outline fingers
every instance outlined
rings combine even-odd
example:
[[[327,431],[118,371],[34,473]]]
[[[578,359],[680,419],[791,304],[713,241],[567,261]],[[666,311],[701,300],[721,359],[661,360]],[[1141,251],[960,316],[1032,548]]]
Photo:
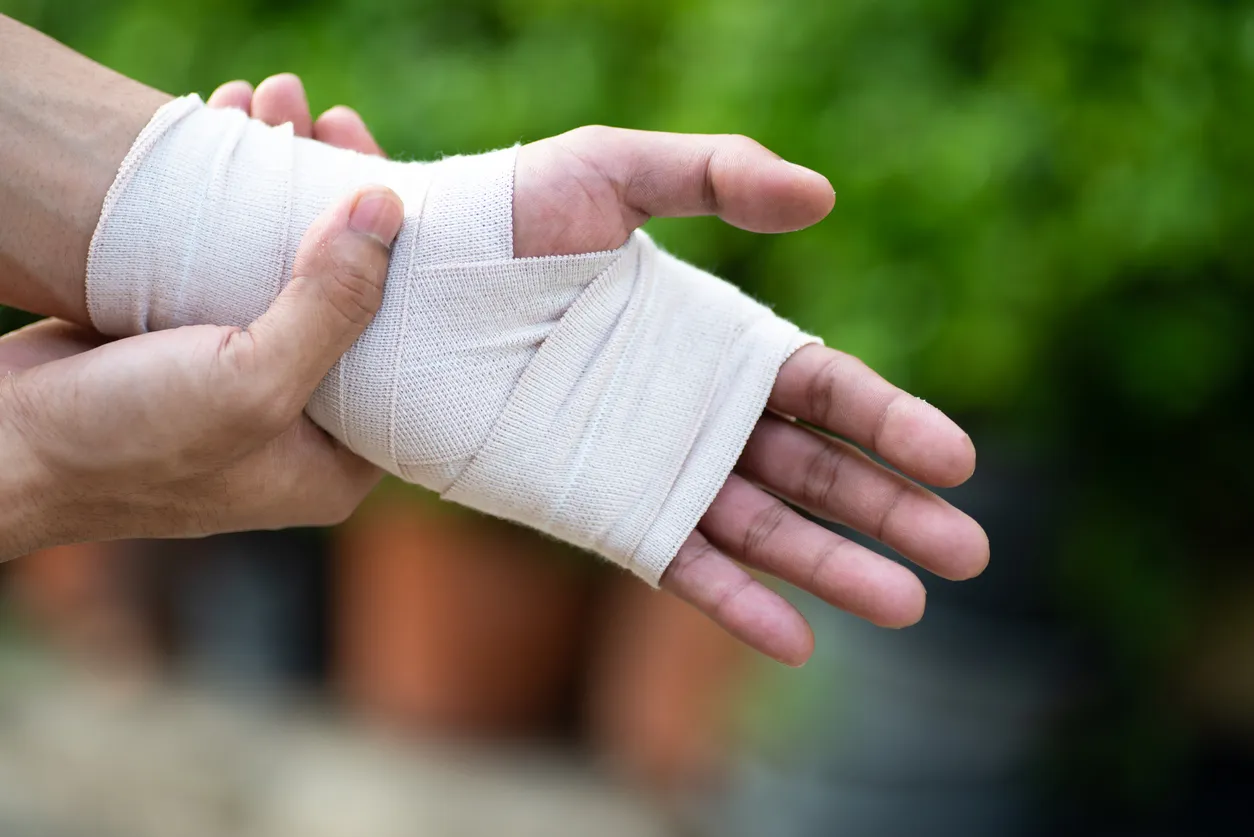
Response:
[[[359,115],[352,109],[342,105],[331,108],[311,123],[307,97],[300,78],[289,73],[268,77],[258,87],[255,95],[249,82],[238,80],[225,83],[216,89],[207,101],[208,106],[220,108],[235,107],[272,126],[291,122],[297,136],[309,137],[332,146],[378,156],[385,156]]]
[[[332,108],[321,115],[313,125],[313,139],[337,147],[377,156],[386,156],[375,141],[362,119],[353,109],[340,105]]]
[[[384,472],[338,443],[306,416],[302,416],[284,435],[268,446],[249,463],[249,472],[256,475],[257,489],[248,495],[257,498],[273,497],[275,505],[269,508],[259,505],[256,511],[263,515],[266,526],[334,526],[344,522],[380,481]]]
[[[801,348],[782,366],[767,406],[772,410],[804,420],[850,440],[880,456],[906,474],[931,485],[952,486],[964,482],[975,470],[975,449],[968,435],[938,409],[888,383],[855,357],[821,346],[812,345]]]
[[[622,202],[637,214],[634,227],[655,216],[668,217],[717,215],[735,226],[754,232],[773,233],[797,230],[818,222],[832,210],[835,196],[828,179],[817,173],[783,160],[753,140],[735,135],[688,135],[597,127],[581,128],[559,138],[576,156],[613,181]]]
[[[293,279],[270,307],[247,331],[248,340],[236,340],[234,351],[251,352],[253,356],[236,358],[261,373],[274,376],[276,392],[292,392],[302,406],[324,376],[365,330],[381,304],[391,246],[404,218],[400,198],[382,186],[365,187],[323,213],[306,231],[294,259]]]
[[[694,532],[683,545],[662,578],[661,587],[694,605],[732,635],[763,653],[787,665],[798,666],[804,663],[813,652],[814,638],[809,625],[797,610],[783,598],[760,583],[714,546],[699,532]]]
[[[939,497],[898,474],[880,466],[851,445],[818,434],[769,415],[759,422],[745,448],[737,468],[745,477],[823,518],[841,522],[885,544],[915,563],[943,577],[957,581],[974,577],[984,570],[989,560],[989,542],[983,530],[974,520]]]
[[[220,86],[211,94],[206,103],[209,107],[218,108],[236,108],[249,115],[253,94],[252,84],[242,80],[234,80]]]
[[[295,74],[283,73],[268,78],[259,84],[252,98],[251,116],[270,125],[279,125],[290,122],[296,135],[307,138],[312,137],[312,121],[306,94],[302,82]]]
[[[777,499],[733,474],[719,493],[698,527],[714,545],[743,564],[769,573],[807,591],[844,610],[884,627],[902,627],[916,623],[922,617],[927,594],[918,578],[906,568],[803,518]]]

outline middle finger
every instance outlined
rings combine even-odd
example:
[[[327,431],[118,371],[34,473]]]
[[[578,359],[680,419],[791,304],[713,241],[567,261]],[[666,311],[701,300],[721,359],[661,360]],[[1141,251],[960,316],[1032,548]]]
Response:
[[[258,85],[252,99],[252,116],[270,125],[275,126],[291,122],[295,135],[309,139],[312,135],[312,120],[306,94],[302,83],[298,77],[290,73],[283,73],[267,78]]]

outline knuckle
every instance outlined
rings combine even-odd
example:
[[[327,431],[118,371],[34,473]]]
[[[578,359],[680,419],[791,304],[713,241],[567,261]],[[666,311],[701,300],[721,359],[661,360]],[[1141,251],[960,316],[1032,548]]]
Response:
[[[717,550],[708,542],[703,539],[691,538],[683,544],[663,575],[664,579],[668,578],[682,586],[693,572],[694,568],[707,561],[717,557]]]
[[[220,330],[216,353],[209,377],[210,387],[223,405],[223,410],[228,416],[234,415],[244,422],[253,422],[268,406],[271,401],[260,382],[266,380],[263,360],[258,337],[252,330],[239,327],[225,327]]]
[[[223,415],[237,432],[247,438],[272,435],[270,430],[286,421],[286,405],[258,385],[261,379],[256,343],[252,334],[243,328],[234,327],[224,329],[218,348],[218,362],[215,367],[212,385],[223,405]]]
[[[870,448],[878,452],[880,448],[880,442],[894,410],[900,404],[905,393],[898,392],[886,399],[878,414],[871,432],[869,444]]]
[[[256,349],[252,334],[240,327],[222,327],[217,345],[214,371],[225,375],[229,381],[233,383],[247,379],[255,371],[256,361]]]
[[[343,319],[357,327],[365,328],[373,318],[381,302],[382,290],[382,279],[386,272],[385,260],[376,258],[374,253],[355,252],[351,254],[342,254],[334,260],[325,282],[316,283],[328,303]]]
[[[849,388],[848,382],[865,376],[871,370],[859,358],[840,351],[832,351],[807,382],[804,395],[811,419],[830,427],[835,427],[841,417],[842,401]]]
[[[720,136],[710,145],[711,161],[711,168],[759,156],[764,153],[775,155],[754,139],[741,134],[725,134]]]
[[[849,541],[842,539],[835,545],[822,548],[814,556],[803,588],[811,592],[820,594],[832,588],[828,572],[840,562],[844,551],[851,545]]]
[[[800,492],[803,504],[808,508],[822,510],[831,507],[832,497],[836,490],[841,478],[843,467],[849,456],[849,451],[835,443],[824,440],[817,440],[820,446],[806,463]]]
[[[837,369],[842,360],[841,355],[833,355],[825,361],[817,373],[811,377],[806,388],[805,396],[810,414],[814,420],[830,425],[829,418],[838,395]]]
[[[771,538],[776,534],[787,517],[788,508],[776,500],[754,515],[747,526],[741,545],[741,555],[746,562],[754,564],[762,564],[771,551],[765,548]]]
[[[736,133],[724,135],[724,140],[727,145],[735,150],[743,152],[757,152],[765,148],[759,142],[743,134]]]
[[[579,126],[567,132],[561,136],[567,143],[585,147],[596,147],[610,141],[619,129],[599,124]]]
[[[882,542],[895,513],[905,498],[918,488],[904,479],[897,482],[884,503],[876,523],[874,536],[875,540]]]
[[[753,578],[746,573],[734,583],[718,591],[713,602],[712,613],[716,621],[723,622],[731,620],[729,614],[733,605],[754,583]]]

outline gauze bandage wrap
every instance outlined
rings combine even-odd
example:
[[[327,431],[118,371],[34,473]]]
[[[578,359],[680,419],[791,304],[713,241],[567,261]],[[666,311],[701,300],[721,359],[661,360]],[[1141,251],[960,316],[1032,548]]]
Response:
[[[512,237],[514,149],[423,164],[389,162],[293,137],[290,127],[272,129],[233,110],[211,110],[191,96],[165,105],[136,141],[105,201],[89,255],[87,292],[90,315],[100,332],[121,336],[190,324],[247,325],[265,310],[291,276],[294,253],[304,230],[324,208],[356,187],[376,182],[393,188],[405,202],[406,219],[393,250],[382,308],[365,334],[328,375],[307,408],[313,419],[352,450],[394,474],[437,491],[447,499],[531,526],[606,556],[655,584],[720,489],[762,411],[782,361],[810,339],[732,286],[661,251],[641,232],[615,251],[573,256],[514,258]]]

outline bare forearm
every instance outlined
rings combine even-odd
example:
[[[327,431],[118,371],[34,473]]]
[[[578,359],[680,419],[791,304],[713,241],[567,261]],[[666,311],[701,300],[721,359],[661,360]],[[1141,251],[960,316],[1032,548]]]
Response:
[[[22,24],[0,14],[0,304],[83,323],[88,321],[84,292],[85,263],[89,244],[105,195],[126,152],[150,117],[170,97],[103,67]]]

